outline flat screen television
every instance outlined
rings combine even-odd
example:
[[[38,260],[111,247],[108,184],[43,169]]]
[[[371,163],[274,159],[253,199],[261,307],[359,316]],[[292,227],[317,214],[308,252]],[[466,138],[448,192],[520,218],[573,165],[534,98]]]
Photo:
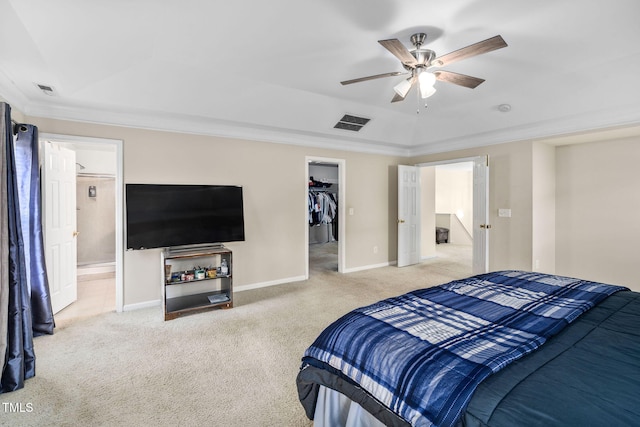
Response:
[[[209,244],[216,244],[235,241],[244,241],[243,193],[241,186],[211,185],[132,184],[126,184],[126,249],[144,249]]]

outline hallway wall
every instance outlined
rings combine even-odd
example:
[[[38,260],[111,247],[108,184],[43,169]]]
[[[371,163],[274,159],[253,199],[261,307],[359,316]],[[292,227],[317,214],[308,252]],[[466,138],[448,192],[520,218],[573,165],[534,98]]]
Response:
[[[624,285],[636,291],[640,291],[640,271],[638,267],[638,241],[640,237],[640,222],[637,214],[640,210],[640,170],[637,163],[640,158],[640,142],[639,137],[619,140],[595,142],[557,147],[556,156],[556,270],[559,274]]]
[[[115,262],[115,178],[109,177],[78,176],[76,181],[77,225],[78,236],[77,240],[78,248],[78,266],[101,263]],[[95,197],[90,197],[89,190],[91,186],[96,188]]]

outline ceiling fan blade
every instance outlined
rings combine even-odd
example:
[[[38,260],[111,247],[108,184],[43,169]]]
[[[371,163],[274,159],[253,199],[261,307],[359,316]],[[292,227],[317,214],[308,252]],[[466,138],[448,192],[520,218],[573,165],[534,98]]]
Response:
[[[340,82],[342,85],[346,85],[360,82],[365,81],[381,78],[401,75],[408,74],[407,72],[389,72],[391,73],[386,73],[375,75],[364,77],[354,79]]]
[[[416,59],[402,43],[397,39],[389,39],[387,40],[379,40],[378,42],[401,61],[402,63],[411,67],[415,67],[417,63]]]
[[[405,98],[400,95],[396,93],[394,93],[394,97],[392,98],[391,103],[400,102],[398,101],[403,101]]]
[[[485,81],[484,79],[448,71],[438,71],[434,73],[437,80],[443,81],[465,87],[473,89]]]
[[[490,52],[508,46],[504,39],[499,35],[498,35],[488,39],[468,46],[436,58],[431,63],[432,66],[442,67],[461,60],[474,56]]]

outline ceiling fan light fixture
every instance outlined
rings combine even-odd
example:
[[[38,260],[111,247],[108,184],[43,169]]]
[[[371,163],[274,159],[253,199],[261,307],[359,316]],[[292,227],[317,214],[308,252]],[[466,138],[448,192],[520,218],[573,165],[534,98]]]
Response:
[[[436,80],[436,76],[432,73],[425,71],[419,71],[418,78],[421,88],[424,87],[433,87],[433,84],[434,86]]]
[[[400,96],[404,98],[412,87],[411,79],[405,79],[407,80],[402,80],[400,83],[395,86],[394,87],[394,91]]]
[[[421,98],[425,99],[433,95],[436,91],[435,87],[431,86],[425,86],[421,84],[420,87],[420,92]]]
[[[436,80],[436,76],[432,73],[426,71],[422,69],[418,69],[418,77],[420,96],[424,99],[429,97],[433,95],[436,91],[434,85]]]
[[[472,89],[483,83],[484,79],[444,70],[436,71],[432,73],[427,71],[434,67],[443,67],[458,61],[497,50],[508,46],[502,37],[498,35],[440,56],[430,49],[422,48],[427,37],[426,33],[416,33],[411,36],[411,42],[414,48],[410,50],[397,38],[380,40],[377,42],[398,59],[407,72],[395,72],[379,74],[339,82],[343,85],[410,73],[411,77],[407,81],[402,81],[394,87],[395,96],[391,99],[392,103],[404,100],[414,85],[418,85],[416,92],[418,100],[428,98],[436,92],[434,85],[436,80],[454,84]]]

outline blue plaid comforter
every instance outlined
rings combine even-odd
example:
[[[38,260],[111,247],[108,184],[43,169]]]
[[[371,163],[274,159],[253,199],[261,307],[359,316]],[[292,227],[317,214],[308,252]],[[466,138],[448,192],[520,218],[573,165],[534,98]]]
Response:
[[[480,275],[439,286],[415,291],[352,311],[328,327],[305,352],[305,358],[314,358],[335,368],[413,426],[447,426],[455,424],[471,397],[477,385],[485,378],[515,360],[533,351],[583,313],[613,293],[627,288],[564,277],[517,271],[503,271]]]

